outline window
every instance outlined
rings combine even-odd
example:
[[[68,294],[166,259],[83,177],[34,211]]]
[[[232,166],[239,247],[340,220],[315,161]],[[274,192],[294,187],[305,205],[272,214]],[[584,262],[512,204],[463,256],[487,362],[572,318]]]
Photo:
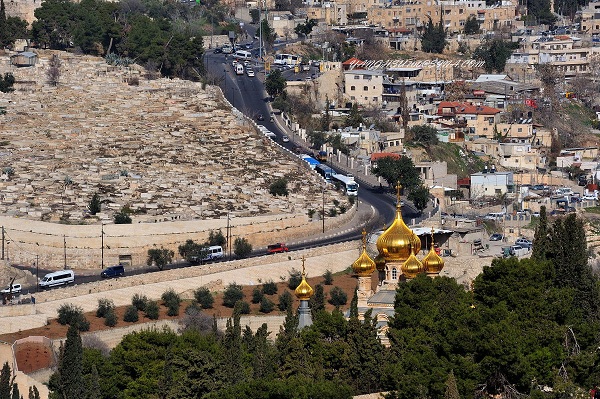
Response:
[[[397,273],[397,269],[395,268],[392,269],[392,275],[391,273],[392,280],[396,280],[398,278]]]
[[[354,75],[354,79],[356,80],[360,79],[360,75]]]
[[[368,91],[368,86],[364,86],[363,89],[363,91]]]
[[[373,101],[376,102],[378,101],[378,97],[373,97]]]
[[[355,86],[351,86],[350,89],[351,91],[355,91]]]

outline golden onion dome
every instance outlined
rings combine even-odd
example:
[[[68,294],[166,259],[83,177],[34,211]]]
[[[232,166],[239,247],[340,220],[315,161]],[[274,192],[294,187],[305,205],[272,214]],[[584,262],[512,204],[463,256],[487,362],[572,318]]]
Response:
[[[404,222],[402,217],[401,208],[400,189],[401,187],[399,183],[397,186],[397,196],[396,215],[395,219],[391,225],[377,240],[377,247],[380,254],[383,254],[385,261],[403,261],[409,258],[412,247],[415,253],[419,252],[421,248],[421,242],[419,238]]]
[[[384,255],[381,253],[379,253],[375,258],[374,260],[375,264],[377,270],[381,272],[385,271],[386,264]]]
[[[403,264],[401,268],[402,272],[407,279],[411,279],[415,277],[424,271],[423,263],[417,259],[413,250],[411,248],[411,252],[407,260]]]
[[[355,274],[356,274],[360,277],[366,277],[373,273],[375,269],[376,265],[374,261],[370,258],[366,250],[366,232],[363,228],[362,236],[363,235],[362,241],[363,247],[362,252],[358,259],[352,264],[352,268]]]
[[[426,273],[429,275],[438,275],[444,267],[444,260],[436,253],[434,245],[433,233],[433,229],[432,227],[431,236],[431,246],[429,252],[423,260],[422,262]]]
[[[300,284],[296,287],[295,292],[296,297],[300,300],[309,300],[312,295],[313,295],[314,291],[312,287],[307,283],[306,278],[304,262],[306,260],[302,257],[302,280]]]

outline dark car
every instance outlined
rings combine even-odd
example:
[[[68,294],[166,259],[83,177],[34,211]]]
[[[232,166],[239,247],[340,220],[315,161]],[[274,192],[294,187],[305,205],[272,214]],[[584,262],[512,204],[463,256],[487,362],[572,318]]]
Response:
[[[499,233],[495,233],[491,235],[489,239],[491,241],[501,241],[503,239],[503,235]]]
[[[108,267],[101,272],[101,277],[103,278],[107,278],[123,276],[125,272],[124,270],[124,266],[122,265],[114,265],[116,266],[112,266]]]
[[[289,248],[283,243],[277,243],[275,244],[269,245],[267,248],[267,254],[272,254],[284,252],[288,252]]]
[[[257,120],[260,121],[264,121],[264,116],[261,114],[257,114],[256,117]]]
[[[217,54],[223,53],[223,52],[222,48],[218,47],[214,49],[214,53]]]

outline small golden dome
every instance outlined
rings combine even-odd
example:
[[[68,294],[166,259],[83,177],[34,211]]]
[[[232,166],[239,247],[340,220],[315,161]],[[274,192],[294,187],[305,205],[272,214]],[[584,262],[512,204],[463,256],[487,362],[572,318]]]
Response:
[[[424,271],[423,263],[417,259],[415,255],[414,250],[411,249],[410,255],[406,261],[403,264],[401,268],[402,272],[407,279],[411,279],[415,277]]]
[[[362,236],[363,234],[363,247],[362,252],[358,259],[352,264],[352,268],[355,274],[356,274],[360,277],[367,277],[372,274],[375,269],[376,265],[374,261],[370,258],[366,250],[366,232],[363,228]]]
[[[381,272],[385,271],[386,264],[384,255],[381,253],[379,253],[375,258],[374,260],[376,267],[377,270]]]
[[[417,254],[421,248],[421,242],[418,236],[410,229],[406,225],[403,220],[401,210],[400,185],[398,182],[397,189],[397,194],[396,217],[391,225],[377,240],[377,247],[380,254],[383,254],[385,261],[403,261],[409,258],[412,247]]]
[[[302,280],[300,284],[296,287],[295,292],[296,297],[300,300],[309,300],[312,295],[313,295],[314,291],[312,287],[307,283],[306,279],[305,268],[304,263],[306,259],[302,258]]]
[[[428,275],[438,275],[444,267],[444,260],[436,253],[434,244],[433,233],[433,229],[432,227],[431,236],[431,246],[429,252],[423,260],[423,265],[425,270]]]

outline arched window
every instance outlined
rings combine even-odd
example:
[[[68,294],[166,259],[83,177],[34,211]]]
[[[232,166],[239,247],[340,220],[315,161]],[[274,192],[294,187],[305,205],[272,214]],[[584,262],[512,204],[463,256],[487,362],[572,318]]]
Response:
[[[396,268],[392,268],[392,280],[396,280],[398,278],[397,274],[397,270]]]

